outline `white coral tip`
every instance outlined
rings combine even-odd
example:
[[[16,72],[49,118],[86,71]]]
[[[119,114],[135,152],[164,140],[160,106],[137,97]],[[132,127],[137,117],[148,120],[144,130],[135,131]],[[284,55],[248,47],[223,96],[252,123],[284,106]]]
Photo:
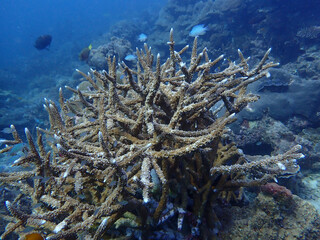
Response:
[[[68,171],[64,172],[63,176],[62,177],[62,178],[66,178],[68,175]]]
[[[58,233],[60,231],[66,226],[66,222],[64,221],[61,222],[57,225],[53,231],[54,233]]]
[[[279,162],[277,164],[280,169],[282,170],[286,170],[286,167],[283,163]]]
[[[269,79],[271,75],[268,71],[266,74],[267,79],[268,77]]]
[[[30,130],[29,132],[28,128],[23,129],[25,130],[25,134],[28,135],[29,134],[30,136]]]
[[[10,208],[11,206],[11,202],[9,201],[5,201],[5,204],[7,208]]]
[[[101,226],[105,226],[106,225],[109,218],[110,217],[105,217],[107,218],[104,218],[100,225]]]
[[[41,219],[40,221],[39,219],[39,225],[42,225],[46,223],[46,220]]]
[[[16,164],[20,162],[21,160],[21,158],[16,159],[13,163],[14,164]]]

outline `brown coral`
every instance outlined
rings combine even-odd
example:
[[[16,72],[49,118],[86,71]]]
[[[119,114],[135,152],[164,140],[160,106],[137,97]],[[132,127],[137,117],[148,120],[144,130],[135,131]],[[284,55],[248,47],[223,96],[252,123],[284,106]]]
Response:
[[[278,64],[266,62],[270,50],[269,49],[259,64],[250,71],[246,60],[239,50],[240,63],[230,62],[229,67],[217,73],[211,73],[210,69],[221,60],[223,56],[211,61],[205,48],[197,54],[197,38],[195,38],[189,66],[183,62],[181,56],[189,46],[177,52],[174,47],[173,31],[171,31],[169,44],[170,56],[161,66],[159,54],[154,68],[154,56],[145,44],[145,51],[137,50],[138,62],[136,70],[131,69],[122,62],[117,70],[116,58],[108,58],[108,72],[104,71],[100,72],[92,70],[92,74],[81,73],[93,87],[83,91],[66,87],[75,94],[71,99],[65,99],[60,88],[60,102],[61,112],[53,101],[46,100],[44,109],[48,110],[51,130],[37,129],[37,145],[33,140],[30,132],[25,130],[29,146],[27,154],[14,162],[14,166],[34,166],[32,170],[27,169],[22,172],[1,174],[1,181],[7,184],[19,187],[23,194],[31,196],[33,203],[42,202],[42,206],[34,209],[30,215],[19,210],[18,200],[6,203],[7,208],[16,220],[1,237],[3,238],[13,231],[24,236],[23,226],[32,226],[42,233],[46,233],[48,239],[71,239],[81,236],[90,239],[99,239],[103,236],[117,236],[126,235],[129,227],[133,234],[139,232],[143,238],[147,238],[160,229],[169,218],[178,219],[177,230],[183,229],[183,233],[210,238],[217,219],[212,208],[218,197],[228,201],[241,198],[242,186],[261,184],[281,173],[284,166],[296,164],[295,159],[300,158],[298,146],[279,156],[264,159],[260,162],[248,162],[243,154],[232,144],[226,144],[227,125],[234,121],[235,114],[242,110],[248,103],[257,100],[258,96],[246,92],[247,85],[269,74],[267,69]],[[12,125],[14,140],[2,142],[12,145],[20,143],[21,139]],[[184,219],[185,214],[191,214],[196,221]],[[124,76],[122,80],[117,79],[117,71],[121,71]],[[43,132],[48,140],[44,145]]]

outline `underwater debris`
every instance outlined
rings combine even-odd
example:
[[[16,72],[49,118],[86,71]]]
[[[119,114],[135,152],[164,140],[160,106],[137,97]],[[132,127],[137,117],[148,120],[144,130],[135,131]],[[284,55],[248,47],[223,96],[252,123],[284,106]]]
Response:
[[[34,44],[34,47],[38,49],[39,50],[48,49],[48,48],[50,45],[52,41],[52,36],[50,35],[41,35],[43,36],[39,36],[36,40]]]
[[[212,72],[216,64],[223,59],[222,55],[211,61],[205,47],[199,54],[197,48],[197,37],[195,37],[189,64],[183,62],[181,55],[187,50],[188,46],[176,52],[171,28],[169,44],[170,57],[162,65],[159,53],[155,58],[146,43],[143,50],[137,49],[137,69],[131,69],[123,62],[117,65],[116,58],[108,57],[108,70],[99,71],[93,70],[87,74],[78,71],[90,84],[92,89],[88,92],[66,86],[75,96],[65,100],[61,88],[59,92],[60,109],[55,102],[45,99],[44,107],[49,115],[50,129],[37,128],[37,139],[35,143],[28,129],[25,130],[28,146],[27,154],[14,161],[13,166],[34,167],[12,173],[1,173],[0,178],[2,183],[20,188],[22,195],[30,196],[33,206],[42,202],[29,214],[21,211],[16,201],[8,202],[7,207],[13,217],[18,220],[0,237],[4,239],[11,231],[23,236],[23,228],[31,225],[47,239],[70,239],[79,236],[90,239],[100,239],[104,237],[119,237],[138,234],[145,240],[155,232],[161,232],[173,220],[180,235],[212,239],[216,229],[217,217],[212,207],[220,198],[227,202],[241,199],[244,186],[260,186],[273,179],[282,172],[284,167],[296,165],[296,159],[301,157],[299,145],[283,154],[271,157],[266,157],[260,162],[248,162],[242,152],[232,143],[226,144],[229,130],[226,126],[235,121],[235,115],[246,107],[248,103],[258,101],[258,96],[246,91],[248,85],[268,75],[268,69],[279,64],[267,61],[270,48],[256,67],[250,70],[247,61],[239,49],[240,64],[230,61],[228,67],[218,72]],[[6,143],[13,145],[20,143],[21,139],[12,124],[13,140]],[[117,76],[118,70],[124,75],[120,82]],[[48,141],[44,142],[43,133],[47,136]]]

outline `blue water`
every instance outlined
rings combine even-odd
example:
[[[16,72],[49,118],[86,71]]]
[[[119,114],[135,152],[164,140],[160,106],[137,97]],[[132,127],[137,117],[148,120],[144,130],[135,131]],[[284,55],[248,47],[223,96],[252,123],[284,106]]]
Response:
[[[42,106],[44,97],[56,100],[57,94],[57,89],[66,85],[75,85],[70,80],[76,68],[87,65],[79,60],[80,51],[110,31],[111,26],[120,21],[129,20],[139,25],[143,14],[157,16],[159,9],[167,2],[163,0],[150,1],[146,0],[135,0],[99,1],[75,0],[69,1],[59,0],[55,1],[47,0],[33,0],[29,1],[19,0],[14,1],[2,0],[0,6],[0,129],[1,130],[14,123],[20,132],[24,132],[22,126],[33,128],[37,125],[42,125],[45,118]],[[37,37],[46,34],[52,35],[52,42],[48,49],[38,50],[33,46]],[[0,138],[9,137],[0,131]]]
[[[108,31],[110,26],[116,22],[123,19],[131,19],[138,16],[141,12],[150,10],[155,11],[164,1],[159,0],[155,1],[139,0],[119,0],[115,1],[109,0],[105,1],[91,0],[76,0],[70,1],[58,0],[54,1],[48,0],[33,0],[29,1],[17,0],[13,1],[7,0],[2,0],[0,7],[0,30],[1,34],[0,43],[0,68],[7,67],[11,67],[23,59],[26,59],[45,54],[37,52],[33,46],[34,41],[40,35],[45,34],[49,34],[53,36],[53,41],[50,49],[54,51],[61,48],[68,43],[73,43],[73,45],[85,46],[96,37]]]

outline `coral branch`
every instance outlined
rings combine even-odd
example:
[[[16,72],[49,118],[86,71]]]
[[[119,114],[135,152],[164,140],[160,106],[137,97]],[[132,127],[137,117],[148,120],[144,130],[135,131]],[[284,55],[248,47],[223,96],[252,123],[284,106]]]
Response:
[[[188,62],[183,61],[188,45],[176,52],[172,28],[169,41],[169,57],[162,65],[159,53],[155,60],[150,47],[145,44],[144,48],[136,51],[138,59],[136,70],[123,63],[117,64],[115,57],[107,57],[108,71],[91,70],[91,75],[78,71],[92,87],[88,90],[75,89],[66,87],[73,95],[70,99],[65,99],[60,88],[59,93],[60,110],[54,102],[46,99],[44,106],[49,115],[50,129],[37,129],[37,142],[35,143],[28,129],[24,130],[29,145],[24,145],[13,125],[11,127],[14,140],[1,140],[0,144],[7,144],[0,152],[2,154],[9,154],[15,146],[24,146],[22,155],[18,155],[13,165],[25,168],[12,173],[0,173],[1,183],[20,189],[21,195],[36,205],[41,203],[41,207],[34,207],[30,215],[18,209],[16,204],[7,202],[6,206],[16,221],[2,236],[3,238],[13,231],[23,237],[31,226],[49,239],[93,239],[130,237],[134,238],[140,234],[147,239],[153,231],[163,230],[163,224],[175,215],[178,221],[177,230],[186,236],[200,231],[215,232],[213,221],[217,219],[212,209],[219,197],[227,201],[242,198],[243,187],[263,184],[282,172],[287,167],[296,165],[296,160],[302,157],[299,145],[281,155],[262,158],[258,161],[249,161],[244,154],[240,152],[234,144],[225,144],[225,139],[229,132],[227,126],[235,120],[236,114],[251,102],[259,100],[257,96],[247,92],[247,86],[263,77],[268,75],[268,68],[278,65],[267,61],[270,48],[256,67],[250,71],[247,58],[238,50],[240,63],[230,62],[228,67],[218,72],[212,70],[225,56],[220,56],[211,61],[206,47],[198,54],[197,38],[194,39],[191,56]],[[195,224],[191,227],[186,225],[188,212],[193,215]],[[118,76],[120,70],[123,76],[120,80]],[[246,176],[249,171],[252,178]]]

